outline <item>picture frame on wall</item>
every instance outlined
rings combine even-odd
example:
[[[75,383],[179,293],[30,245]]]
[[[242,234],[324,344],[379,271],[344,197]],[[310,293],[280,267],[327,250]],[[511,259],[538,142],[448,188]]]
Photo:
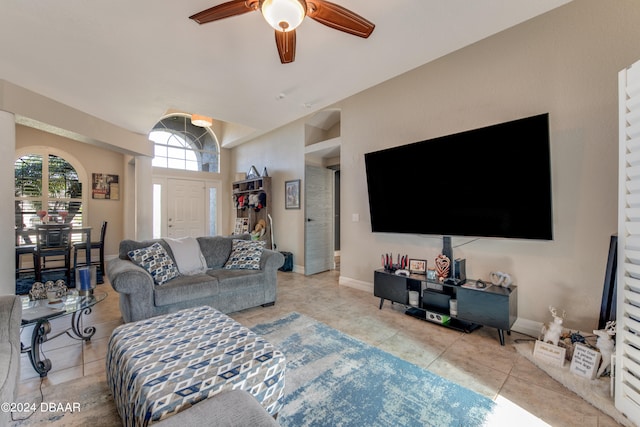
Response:
[[[119,200],[119,176],[114,174],[94,173],[92,175],[92,199]]]
[[[427,260],[417,259],[410,259],[409,262],[409,272],[412,274],[426,274],[427,270]]]
[[[300,187],[301,179],[285,181],[285,209],[300,209]]]

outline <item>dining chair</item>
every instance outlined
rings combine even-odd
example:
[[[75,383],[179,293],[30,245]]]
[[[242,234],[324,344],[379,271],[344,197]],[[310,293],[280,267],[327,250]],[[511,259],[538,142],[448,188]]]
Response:
[[[98,277],[97,283],[103,283],[103,278],[105,274],[104,257],[104,248],[107,225],[107,221],[103,221],[102,223],[99,241],[90,242],[90,250],[99,250],[99,256],[98,261],[92,261],[90,265],[96,265],[100,271],[100,275]],[[85,250],[85,259],[86,261],[87,242],[78,242],[73,244],[74,252],[74,264],[75,268],[81,265],[86,265],[86,262],[78,264],[78,251]]]
[[[34,261],[36,281],[42,281],[42,271],[64,271],[67,281],[67,286],[71,281],[71,250],[72,248],[71,235],[72,228],[70,224],[44,224],[40,225],[36,225],[36,247],[34,253]],[[50,266],[45,265],[48,257]],[[61,267],[60,262],[64,263]]]
[[[34,272],[34,266],[26,267],[21,267],[21,255],[30,255],[33,259],[33,254],[35,250],[36,246],[31,240],[29,234],[22,229],[16,229],[16,242],[15,247],[16,253],[15,257],[16,267],[15,272],[17,280],[21,273]]]

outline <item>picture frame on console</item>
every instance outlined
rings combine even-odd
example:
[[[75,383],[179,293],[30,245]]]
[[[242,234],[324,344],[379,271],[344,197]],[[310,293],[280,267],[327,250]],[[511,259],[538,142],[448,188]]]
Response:
[[[412,274],[420,274],[425,275],[427,271],[427,260],[417,259],[410,259],[409,262],[409,272]]]

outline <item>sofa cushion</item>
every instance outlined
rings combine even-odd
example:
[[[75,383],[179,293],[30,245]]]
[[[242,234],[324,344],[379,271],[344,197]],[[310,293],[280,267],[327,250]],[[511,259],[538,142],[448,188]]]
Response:
[[[233,239],[232,250],[230,255],[224,266],[225,269],[256,270],[260,269],[260,260],[266,243],[263,241],[250,241],[235,239]]]
[[[198,425],[212,425],[212,414],[215,414],[215,426],[220,427],[235,427],[240,426],[263,427],[280,427],[278,423],[257,400],[247,391],[243,389],[236,389],[228,391],[223,391],[211,398],[206,399],[187,409],[152,425],[156,427],[180,427]]]
[[[173,258],[181,275],[191,275],[206,272],[207,268],[206,261],[200,249],[200,246],[196,238],[192,237],[177,238],[179,239],[167,238],[162,239],[170,246],[173,256]]]
[[[173,260],[164,248],[160,243],[155,243],[148,247],[129,251],[128,255],[132,262],[140,266],[149,272],[157,285],[161,285],[178,276],[179,272]]]
[[[247,288],[255,286],[262,286],[266,279],[264,270],[243,270],[220,269],[216,270],[210,270],[206,273],[212,277],[217,279],[220,293],[235,291],[246,292]]]
[[[219,291],[218,281],[217,278],[204,274],[199,274],[180,276],[161,286],[154,286],[154,304],[157,306],[165,306],[185,301],[198,300],[217,295]]]
[[[206,260],[208,268],[213,269],[222,268],[231,253],[233,237],[215,236],[205,236],[196,238],[200,245],[200,249]]]

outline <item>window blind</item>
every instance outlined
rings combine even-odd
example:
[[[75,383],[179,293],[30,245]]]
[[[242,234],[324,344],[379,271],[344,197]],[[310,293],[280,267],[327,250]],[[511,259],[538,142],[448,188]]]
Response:
[[[619,182],[618,261],[618,279],[622,285],[618,292],[617,307],[616,361],[615,376],[615,406],[636,424],[640,424],[640,61],[619,73]]]

